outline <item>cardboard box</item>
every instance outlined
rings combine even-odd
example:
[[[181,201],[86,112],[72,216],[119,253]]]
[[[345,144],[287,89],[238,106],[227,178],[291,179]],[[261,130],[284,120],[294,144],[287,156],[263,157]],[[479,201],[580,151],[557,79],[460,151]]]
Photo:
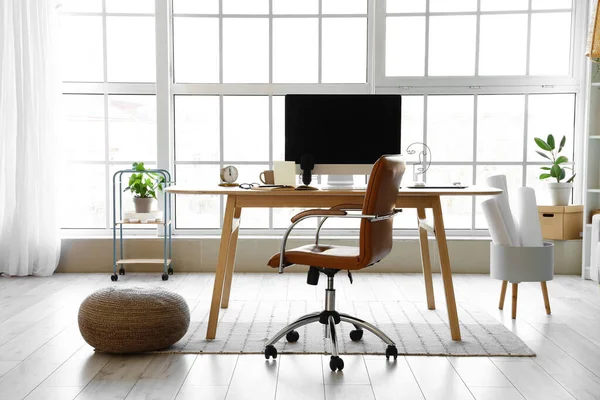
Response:
[[[583,205],[572,205],[570,206],[538,206],[538,213],[542,231],[543,239],[566,240],[581,239],[581,235],[583,230]]]

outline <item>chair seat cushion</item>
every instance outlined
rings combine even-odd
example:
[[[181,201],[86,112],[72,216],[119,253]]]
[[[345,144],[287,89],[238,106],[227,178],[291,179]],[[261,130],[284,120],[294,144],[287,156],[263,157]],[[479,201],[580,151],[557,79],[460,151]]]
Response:
[[[178,294],[157,286],[155,287],[109,287],[98,290],[87,297],[80,306],[78,317],[79,328],[84,340],[98,351],[113,353],[133,353],[158,350],[166,348],[180,340],[188,330],[190,319],[189,308],[184,298]]]
[[[359,248],[351,246],[340,246],[319,244],[319,245],[311,244],[285,251],[285,265],[297,264],[311,266],[326,268],[350,270],[359,269],[363,267],[359,262]],[[268,265],[274,268],[279,267],[280,257],[280,252],[270,258]]]

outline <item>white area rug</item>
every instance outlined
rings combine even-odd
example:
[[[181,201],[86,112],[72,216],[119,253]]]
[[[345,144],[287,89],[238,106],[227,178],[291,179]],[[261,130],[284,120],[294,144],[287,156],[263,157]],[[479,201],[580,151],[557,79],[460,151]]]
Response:
[[[377,326],[395,341],[400,355],[500,356],[535,356],[534,352],[520,339],[492,317],[473,304],[458,302],[458,312],[461,325],[462,341],[451,341],[445,304],[437,304],[438,310],[427,310],[425,303],[402,301],[338,301],[337,310],[358,317]],[[232,301],[227,309],[221,309],[216,340],[205,340],[208,318],[206,305],[192,312],[192,321],[186,334],[178,343],[158,353],[263,353],[265,342],[284,326],[305,314],[322,310],[323,303],[314,301]],[[323,324],[313,323],[299,329],[300,339],[295,343],[289,343],[283,338],[275,344],[279,354],[330,354],[330,341],[323,336]],[[385,354],[386,345],[378,337],[365,330],[362,341],[352,342],[348,334],[354,327],[350,324],[342,322],[338,327],[339,350],[341,354]]]

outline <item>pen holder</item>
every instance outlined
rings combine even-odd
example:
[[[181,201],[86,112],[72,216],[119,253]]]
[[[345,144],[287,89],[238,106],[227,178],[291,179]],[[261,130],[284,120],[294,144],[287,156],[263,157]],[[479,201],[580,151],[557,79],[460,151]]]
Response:
[[[490,275],[491,277],[502,281],[502,285],[499,305],[499,309],[503,309],[504,301],[508,282],[512,283],[512,318],[515,319],[516,315],[518,288],[519,282],[540,282],[547,315],[551,313],[546,282],[553,279],[554,261],[554,244],[549,242],[544,242],[542,247],[520,247],[504,246],[491,243],[490,248]]]

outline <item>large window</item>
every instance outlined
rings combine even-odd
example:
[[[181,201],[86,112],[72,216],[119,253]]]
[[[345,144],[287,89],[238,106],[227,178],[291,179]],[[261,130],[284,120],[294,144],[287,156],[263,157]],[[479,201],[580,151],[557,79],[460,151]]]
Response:
[[[64,179],[63,228],[110,229],[112,174],[138,160],[173,171],[177,183],[216,184],[221,166],[234,164],[240,171],[239,182],[252,182],[276,160],[283,159],[284,113],[283,95],[290,93],[403,93],[402,148],[414,142],[426,142],[432,150],[433,163],[426,176],[428,182],[484,183],[486,176],[504,172],[508,177],[510,189],[524,184],[538,187],[539,166],[544,163],[532,146],[534,136],[568,136],[566,154],[573,159],[579,85],[576,38],[583,37],[575,22],[583,10],[566,0],[464,0],[451,2],[440,0],[212,0],[208,1],[170,0],[168,8],[154,7],[154,2],[127,0],[64,1],[62,24],[64,35],[64,148],[71,162]],[[178,196],[176,203],[176,233],[216,233],[221,224],[225,202],[218,196]],[[444,204],[447,227],[459,233],[475,233],[486,227],[478,203],[483,199],[465,198],[447,199]],[[296,209],[246,209],[242,218],[242,228],[248,233],[268,233],[287,226]],[[394,221],[396,229],[414,231],[415,215],[409,211]],[[337,234],[352,232],[353,222],[343,221],[327,225]],[[167,59],[169,68],[157,68],[157,54]],[[412,180],[410,167],[404,179]]]

